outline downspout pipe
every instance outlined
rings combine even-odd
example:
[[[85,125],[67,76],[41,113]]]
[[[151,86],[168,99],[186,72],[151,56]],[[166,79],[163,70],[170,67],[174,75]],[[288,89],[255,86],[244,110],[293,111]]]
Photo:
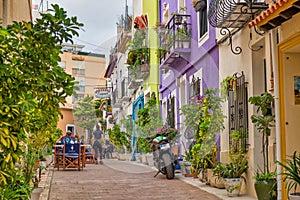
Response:
[[[274,68],[274,88],[275,118],[276,141],[276,157],[278,161],[281,161],[281,141],[280,136],[281,138],[280,127],[280,111],[279,106],[280,108],[279,99],[279,77],[278,70],[279,72],[278,65],[277,42],[277,29],[272,29],[271,32],[270,39],[271,47],[270,45],[271,50],[270,54],[274,56],[271,57],[271,61]],[[277,176],[277,200],[282,200],[282,183],[281,168],[279,164],[276,164]]]

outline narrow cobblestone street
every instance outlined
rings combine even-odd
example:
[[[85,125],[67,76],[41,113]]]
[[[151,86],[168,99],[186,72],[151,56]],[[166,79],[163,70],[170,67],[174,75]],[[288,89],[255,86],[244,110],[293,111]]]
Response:
[[[181,200],[192,199],[219,200],[219,198],[179,179],[178,176],[173,180],[168,180],[161,174],[154,178],[156,171],[150,167],[136,164],[124,161],[112,160],[104,160],[104,165],[88,165],[83,171],[69,170],[65,171],[54,169],[50,191],[48,200],[57,200],[61,199],[68,200],[81,199],[79,200],[98,199],[112,200],[131,199],[183,199]]]

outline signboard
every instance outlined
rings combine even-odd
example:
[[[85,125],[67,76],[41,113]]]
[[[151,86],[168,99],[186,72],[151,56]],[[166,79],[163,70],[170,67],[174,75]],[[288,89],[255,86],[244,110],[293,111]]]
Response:
[[[110,98],[111,93],[111,89],[113,88],[109,87],[106,87],[104,88],[95,88],[94,94],[95,98],[102,99],[106,98]]]

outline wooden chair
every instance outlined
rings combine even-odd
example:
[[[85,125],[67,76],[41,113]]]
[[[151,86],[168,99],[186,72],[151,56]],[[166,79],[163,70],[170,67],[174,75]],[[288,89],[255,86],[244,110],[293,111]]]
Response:
[[[64,144],[63,159],[63,170],[67,169],[68,168],[77,168],[79,172],[81,168],[83,171],[83,167],[81,159],[81,151],[80,144],[78,143],[73,143],[75,144],[68,143],[70,144]]]
[[[58,144],[54,145],[53,149],[54,159],[54,167],[55,167],[59,170],[60,165],[62,168],[63,161],[63,157],[64,145],[60,143],[56,143]]]
[[[80,150],[81,148],[80,152],[81,150],[81,163],[82,167],[85,167],[86,161],[86,156],[85,152],[86,150],[86,146],[85,145],[81,145]]]
[[[94,164],[95,163],[95,159],[94,154],[91,150],[91,147],[87,147],[85,151],[85,163],[88,164]]]

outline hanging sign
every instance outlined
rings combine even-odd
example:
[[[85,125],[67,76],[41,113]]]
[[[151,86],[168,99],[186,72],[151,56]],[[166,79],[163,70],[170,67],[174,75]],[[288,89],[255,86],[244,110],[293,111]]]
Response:
[[[102,99],[106,98],[110,98],[111,92],[111,87],[106,87],[104,88],[95,88],[94,94],[95,98]]]

